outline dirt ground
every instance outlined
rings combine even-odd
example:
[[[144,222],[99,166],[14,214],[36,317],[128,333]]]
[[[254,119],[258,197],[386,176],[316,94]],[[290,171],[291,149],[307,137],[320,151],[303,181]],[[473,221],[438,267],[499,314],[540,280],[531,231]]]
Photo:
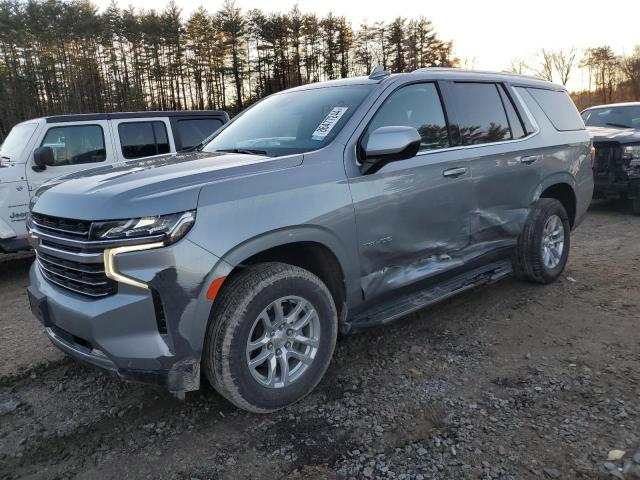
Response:
[[[24,255],[0,259],[0,478],[83,479],[164,478],[189,479],[284,478],[394,478],[398,479],[640,478],[640,454],[640,404],[640,218],[632,216],[621,203],[594,204],[586,221],[574,234],[569,264],[562,278],[552,286],[536,286],[509,279],[473,291],[389,325],[340,340],[327,376],[306,400],[284,411],[264,417],[236,410],[209,389],[189,395],[183,403],[155,387],[127,384],[67,359],[51,347],[28,310],[25,289],[31,257]]]

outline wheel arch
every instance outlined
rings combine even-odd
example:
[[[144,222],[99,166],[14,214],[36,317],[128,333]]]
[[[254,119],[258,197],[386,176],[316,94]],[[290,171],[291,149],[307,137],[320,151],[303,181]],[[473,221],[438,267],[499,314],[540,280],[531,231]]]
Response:
[[[281,229],[268,232],[244,241],[220,257],[220,261],[212,271],[205,288],[218,278],[223,277],[229,278],[248,266],[261,262],[281,262],[295,265],[310,271],[320,278],[331,292],[341,319],[346,315],[346,306],[357,300],[358,270],[357,256],[348,254],[347,249],[331,232],[321,227],[309,226]],[[215,298],[211,309],[215,304]]]
[[[541,198],[554,198],[561,202],[569,217],[569,220],[572,230],[575,224],[577,212],[576,180],[568,173],[560,173],[547,178],[538,187],[534,201],[536,201]]]

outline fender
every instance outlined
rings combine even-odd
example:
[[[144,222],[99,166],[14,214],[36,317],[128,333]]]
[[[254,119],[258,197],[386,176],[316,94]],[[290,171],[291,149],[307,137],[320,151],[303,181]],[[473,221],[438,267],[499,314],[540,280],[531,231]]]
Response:
[[[314,225],[300,225],[269,231],[249,239],[243,242],[221,256],[219,261],[212,270],[206,283],[207,288],[213,280],[222,276],[226,276],[235,268],[242,265],[243,261],[257,254],[272,248],[300,242],[311,242],[324,246],[334,254],[343,272],[347,297],[347,303],[351,305],[356,303],[360,300],[359,283],[359,265],[356,256],[348,253],[347,249],[339,239],[330,231],[320,226]]]

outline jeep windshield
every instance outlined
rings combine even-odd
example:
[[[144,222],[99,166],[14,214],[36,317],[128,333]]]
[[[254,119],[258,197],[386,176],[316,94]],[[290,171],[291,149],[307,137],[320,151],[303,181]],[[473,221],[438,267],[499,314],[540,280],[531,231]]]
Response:
[[[0,160],[8,161],[11,160],[19,160],[21,153],[37,127],[37,123],[22,123],[13,127],[8,135],[0,146]]]
[[[629,106],[624,106],[597,108],[586,110],[581,114],[586,126],[591,127],[599,127],[628,128],[640,129],[640,105],[631,105]]]
[[[339,132],[373,88],[373,85],[360,84],[354,85],[316,88],[282,93],[268,97],[242,114],[225,128],[219,131],[201,150],[208,152],[220,151],[275,156],[302,153],[318,149],[328,144]]]

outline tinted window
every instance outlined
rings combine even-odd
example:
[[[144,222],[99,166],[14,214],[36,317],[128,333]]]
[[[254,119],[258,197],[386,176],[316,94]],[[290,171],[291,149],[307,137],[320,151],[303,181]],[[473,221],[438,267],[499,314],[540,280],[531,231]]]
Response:
[[[41,146],[48,146],[52,148],[54,153],[54,165],[58,166],[101,162],[106,159],[106,153],[102,128],[98,125],[77,125],[73,126],[53,127],[48,130],[42,142]]]
[[[640,129],[640,105],[627,105],[623,106],[590,109],[585,111],[581,114],[586,126],[610,127],[617,128],[633,128]]]
[[[197,145],[217,130],[223,123],[217,119],[183,119],[177,121],[177,130],[181,143],[181,148],[190,148]]]
[[[498,89],[506,111],[509,123],[513,138],[516,139],[522,138],[526,136],[525,130],[522,123],[521,119],[514,106],[511,99],[505,90],[503,86],[499,86]]]
[[[473,145],[508,140],[512,138],[504,106],[499,93],[497,85],[488,83],[456,83],[454,89],[457,121],[460,131],[460,137],[461,145]]]
[[[171,152],[165,124],[159,121],[152,122],[141,122],[121,123],[118,127],[123,157],[129,159],[139,158]]]
[[[557,91],[534,88],[528,88],[527,90],[538,104],[555,128],[560,131],[580,130],[584,129],[584,124],[573,102],[569,96],[565,91]]]
[[[369,134],[378,128],[385,126],[410,126],[417,129],[421,137],[421,151],[441,148],[449,146],[448,135],[445,118],[437,89],[433,83],[422,83],[405,86],[392,93],[375,115],[368,128],[362,143],[365,146]]]
[[[294,154],[320,149],[332,141],[373,88],[371,84],[365,85],[333,86],[289,91],[270,96],[248,109],[219,131],[203,150],[208,152],[222,150],[245,149],[271,156]]]

